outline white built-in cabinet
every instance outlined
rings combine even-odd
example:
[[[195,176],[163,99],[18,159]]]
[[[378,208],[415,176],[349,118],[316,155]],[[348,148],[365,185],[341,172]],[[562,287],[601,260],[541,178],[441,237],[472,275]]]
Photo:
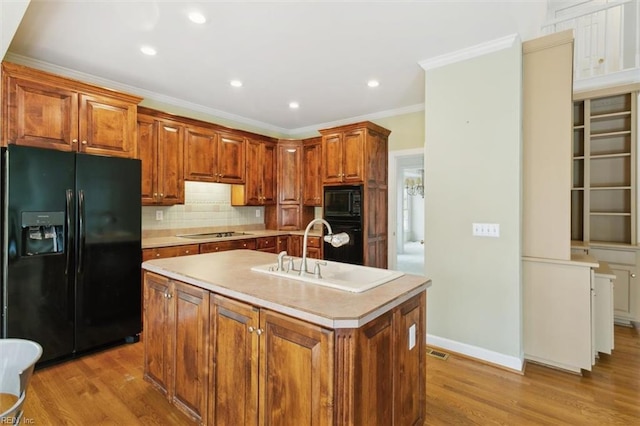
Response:
[[[572,174],[571,197],[571,235],[573,252],[587,253],[600,261],[608,262],[615,276],[613,305],[616,322],[623,323],[640,320],[640,285],[637,276],[640,263],[637,226],[638,221],[637,174],[638,92],[640,85],[636,84],[602,89],[575,94],[573,106]]]

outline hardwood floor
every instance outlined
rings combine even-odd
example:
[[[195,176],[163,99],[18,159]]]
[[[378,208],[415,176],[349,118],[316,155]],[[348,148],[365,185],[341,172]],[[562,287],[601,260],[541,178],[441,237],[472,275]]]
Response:
[[[640,336],[635,328],[615,326],[615,349],[612,355],[602,355],[590,373],[586,372],[581,376],[529,363],[523,376],[453,355],[445,361],[427,356],[427,410],[426,425],[458,425],[462,424],[503,425],[640,425]]]
[[[520,375],[454,355],[445,360],[427,356],[427,425],[493,424],[514,425],[566,424],[573,425],[627,425],[640,424],[640,337],[636,329],[616,326],[614,355],[602,355],[592,372],[579,376],[533,364],[527,366],[525,375]],[[62,364],[38,370],[32,378],[26,403],[24,417],[31,425],[194,425],[192,421],[169,405],[165,398],[142,378],[142,342],[118,347]]]

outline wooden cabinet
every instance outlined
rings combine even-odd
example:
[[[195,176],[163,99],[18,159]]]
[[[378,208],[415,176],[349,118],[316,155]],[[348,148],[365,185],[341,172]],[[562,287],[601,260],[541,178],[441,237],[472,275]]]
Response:
[[[170,246],[154,248],[144,249],[142,251],[142,260],[143,262],[148,260],[164,258],[181,256],[197,254],[199,253],[199,244],[189,244],[191,245]]]
[[[212,297],[211,308],[213,329],[211,375],[210,424],[225,425],[289,424],[292,420],[297,424],[329,424],[333,422],[332,402],[333,332],[274,312],[216,295]]]
[[[246,181],[245,185],[233,185],[231,193],[231,204],[239,206],[246,205],[272,205],[276,204],[277,189],[277,154],[276,143],[268,140],[260,140],[256,138],[247,140]]]
[[[145,379],[152,383],[183,411],[204,425],[277,425],[284,424],[307,425],[423,425],[425,418],[426,292],[419,293],[358,328],[329,329],[249,303],[205,291],[198,287],[169,279],[147,271],[145,275],[145,341],[144,363]]]
[[[171,205],[184,203],[183,155],[184,139],[184,126],[179,123],[165,118],[151,110],[140,109],[138,116],[138,157],[141,161],[141,170],[142,180],[141,184],[143,205]]]
[[[590,242],[601,242],[637,245],[637,203],[636,186],[637,106],[638,92],[629,90],[629,86],[585,93],[575,96],[573,112],[573,179],[571,195],[571,240]]]
[[[277,246],[276,253],[280,253],[282,251],[287,251],[287,253],[289,249],[289,245],[290,237],[287,235],[281,235],[277,237]]]
[[[117,92],[15,64],[2,62],[2,90],[3,144],[13,144],[118,157],[135,158],[137,153],[136,146],[136,106],[142,98]]]
[[[363,228],[364,265],[382,268],[387,268],[387,250],[388,237],[387,222],[388,200],[388,138],[390,131],[370,122],[363,122],[319,131],[322,135],[322,169],[324,185],[345,185],[362,184]]]
[[[218,131],[214,126],[206,126],[206,122],[198,126],[192,124],[193,120],[183,119],[186,123],[184,180],[188,180],[223,183],[240,184],[245,182],[245,139],[243,135],[225,131]]]
[[[322,159],[321,138],[312,138],[303,141],[302,169],[303,173],[303,205],[308,206],[322,206],[322,201],[323,193],[321,169]]]
[[[265,224],[268,229],[291,230],[300,230],[313,218],[313,208],[303,206],[302,199],[302,141],[280,140],[277,147],[277,193],[277,205],[265,208]]]
[[[357,128],[344,129],[332,129],[328,131],[321,131],[322,135],[322,162],[323,184],[351,184],[362,183],[364,179],[365,130]]]
[[[274,236],[269,237],[262,237],[256,238],[256,250],[261,251],[273,253],[277,253],[277,243],[278,237]]]
[[[209,291],[152,273],[146,271],[144,290],[144,350],[145,354],[144,365],[144,377],[162,392],[177,407],[195,420],[206,423],[206,405],[207,401],[208,365],[209,360],[207,338],[209,331]]]
[[[317,259],[323,259],[323,251],[322,238],[317,236],[309,236],[307,243],[307,257]],[[302,257],[303,253],[303,235],[291,235],[289,238],[289,247],[288,254],[291,256]]]
[[[207,253],[241,249],[254,250],[256,249],[256,238],[250,239],[228,240],[223,241],[204,243],[200,244],[200,253]]]

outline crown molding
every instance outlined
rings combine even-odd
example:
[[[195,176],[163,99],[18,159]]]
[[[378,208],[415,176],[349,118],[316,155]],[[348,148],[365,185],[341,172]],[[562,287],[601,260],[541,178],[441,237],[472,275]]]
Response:
[[[371,121],[377,119],[416,112],[424,111],[424,103],[339,120],[335,121],[316,124],[299,128],[289,129],[273,125],[211,108],[174,97],[128,85],[46,62],[9,52],[5,57],[7,61],[63,76],[81,81],[140,96],[149,101],[154,101],[220,118],[247,125],[266,131],[274,132],[285,137],[294,137],[301,134],[316,132],[320,129],[329,128],[360,121]]]
[[[22,65],[74,79],[98,85],[112,89],[140,96],[147,100],[159,102],[232,121],[265,130],[286,135],[291,131],[288,129],[240,116],[194,103],[181,99],[144,89],[139,88],[96,76],[91,74],[81,72],[46,62],[9,52],[5,57],[5,60]]]
[[[373,121],[377,119],[385,118],[395,116],[417,112],[424,111],[424,103],[412,105],[405,107],[382,111],[374,113],[328,122],[313,125],[289,130],[289,135],[292,136],[314,132],[320,129],[326,129],[363,121]]]
[[[436,57],[419,62],[419,64],[425,71],[430,70],[484,55],[511,47],[514,43],[519,42],[519,34],[512,34],[507,36],[486,42]]]

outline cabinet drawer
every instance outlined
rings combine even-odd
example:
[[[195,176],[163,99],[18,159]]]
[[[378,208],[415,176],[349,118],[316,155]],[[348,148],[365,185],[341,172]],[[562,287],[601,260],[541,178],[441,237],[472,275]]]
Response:
[[[320,248],[321,246],[321,238],[319,237],[308,237],[307,240],[307,247]]]
[[[273,237],[261,237],[256,239],[256,248],[259,250],[274,248],[276,247],[276,243],[277,239],[274,235]]]
[[[233,250],[239,249],[243,249],[256,250],[256,239],[243,239],[241,240],[235,240],[223,241],[208,243],[204,243],[200,245],[200,253],[206,253]]]
[[[616,264],[635,265],[636,263],[636,250],[613,250],[592,248],[589,250],[589,254],[594,257],[598,260],[600,260]]]
[[[174,257],[195,254],[199,253],[199,244],[194,244],[192,245],[173,246],[165,247],[161,247],[149,249],[144,249],[142,252],[142,260],[145,261],[155,259]]]

